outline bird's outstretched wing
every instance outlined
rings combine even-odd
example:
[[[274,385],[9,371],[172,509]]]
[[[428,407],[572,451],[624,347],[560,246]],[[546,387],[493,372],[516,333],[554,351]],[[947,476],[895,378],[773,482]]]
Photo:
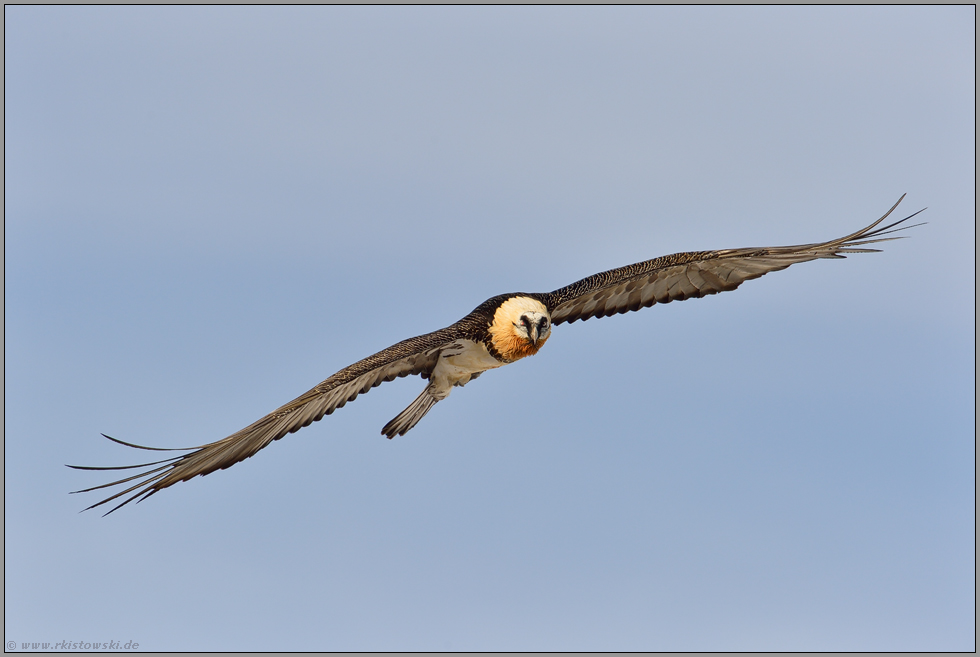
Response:
[[[841,238],[822,243],[793,246],[732,249],[710,251],[678,253],[599,273],[540,297],[550,311],[553,325],[634,311],[658,303],[695,298],[735,289],[744,282],[801,262],[822,258],[844,258],[843,254],[873,252],[879,249],[862,248],[869,244],[900,238],[883,236],[912,226],[897,227],[921,211],[894,223],[875,229],[904,200],[904,194],[887,213],[866,228]]]
[[[87,508],[94,508],[128,494],[132,494],[110,510],[107,514],[137,498],[141,500],[178,482],[226,468],[253,455],[271,443],[320,419],[384,382],[418,373],[427,378],[436,364],[441,351],[465,334],[465,318],[447,328],[403,341],[341,370],[304,394],[241,430],[221,440],[201,446],[176,450],[146,447],[129,443],[107,436],[110,440],[131,447],[154,451],[186,451],[190,453],[164,460],[130,466],[95,467],[89,466],[68,466],[78,470],[119,470],[151,468],[136,475],[106,484],[74,492],[81,493],[133,482],[129,487]]]

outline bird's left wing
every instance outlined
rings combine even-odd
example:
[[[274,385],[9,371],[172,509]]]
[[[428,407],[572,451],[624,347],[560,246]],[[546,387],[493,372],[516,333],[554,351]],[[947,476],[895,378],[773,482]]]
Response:
[[[403,341],[341,370],[304,394],[237,432],[221,440],[201,446],[176,450],[146,447],[129,443],[107,436],[110,440],[131,447],[154,451],[189,451],[184,455],[141,465],[108,467],[68,466],[78,470],[122,470],[140,468],[152,468],[136,475],[106,484],[74,492],[81,493],[133,482],[131,486],[89,507],[94,508],[128,494],[133,494],[108,512],[109,513],[137,498],[143,499],[178,482],[226,468],[250,457],[270,443],[317,421],[382,383],[401,377],[418,374],[427,377],[435,366],[442,350],[450,347],[464,332],[463,319],[450,327]]]
[[[880,228],[875,229],[902,201],[904,194],[886,214],[866,228],[841,238],[822,243],[781,247],[750,248],[678,253],[599,273],[540,297],[550,310],[553,324],[607,316],[633,311],[659,303],[695,298],[735,289],[743,282],[798,263],[821,258],[843,258],[843,254],[873,252],[878,249],[862,248],[866,245],[899,238],[882,236],[909,227],[895,228],[917,214]]]

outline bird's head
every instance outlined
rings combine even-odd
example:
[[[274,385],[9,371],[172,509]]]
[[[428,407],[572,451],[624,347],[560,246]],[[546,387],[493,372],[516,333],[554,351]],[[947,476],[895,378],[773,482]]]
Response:
[[[545,312],[533,311],[522,312],[518,320],[513,324],[515,332],[519,337],[527,341],[531,347],[537,348],[539,345],[544,343],[550,335],[551,328],[549,315]]]
[[[551,319],[547,308],[538,300],[528,297],[517,296],[506,300],[496,310],[490,330],[493,344],[498,353],[508,360],[516,360],[536,353],[551,335]]]

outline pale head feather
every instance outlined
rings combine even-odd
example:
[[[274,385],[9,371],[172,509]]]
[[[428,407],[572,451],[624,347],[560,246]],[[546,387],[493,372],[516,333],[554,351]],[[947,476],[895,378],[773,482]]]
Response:
[[[527,297],[514,297],[504,302],[495,312],[492,324],[489,329],[492,343],[497,352],[507,360],[516,360],[535,354],[550,336],[551,325],[548,310],[540,301]],[[531,343],[528,333],[521,320],[522,316],[527,316],[531,325],[536,326],[542,317],[547,318],[547,326],[538,337],[536,344]]]

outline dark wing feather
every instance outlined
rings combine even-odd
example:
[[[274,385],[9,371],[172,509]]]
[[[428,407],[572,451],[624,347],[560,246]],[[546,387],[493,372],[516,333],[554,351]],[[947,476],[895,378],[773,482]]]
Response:
[[[440,352],[455,340],[466,335],[468,325],[473,323],[470,316],[450,327],[403,341],[341,370],[304,394],[241,430],[219,441],[192,448],[181,448],[191,453],[165,460],[133,466],[98,467],[84,466],[68,466],[76,469],[91,470],[121,470],[143,467],[159,466],[142,473],[106,484],[74,492],[87,492],[139,480],[129,487],[89,507],[94,508],[128,494],[133,493],[112,509],[109,513],[137,498],[143,499],[178,482],[226,468],[250,457],[270,443],[311,424],[386,381],[417,374],[428,377],[437,362]],[[131,444],[106,436],[111,440],[132,447],[157,451],[168,451]]]
[[[902,201],[904,194],[886,214],[866,228],[841,238],[821,243],[794,246],[735,249],[679,253],[661,257],[594,275],[540,297],[550,310],[553,324],[613,315],[672,301],[704,296],[735,289],[744,282],[801,262],[822,258],[843,258],[845,253],[874,252],[878,249],[860,248],[864,245],[900,238],[882,236],[909,227],[895,228],[916,214],[884,227],[875,229]]]

